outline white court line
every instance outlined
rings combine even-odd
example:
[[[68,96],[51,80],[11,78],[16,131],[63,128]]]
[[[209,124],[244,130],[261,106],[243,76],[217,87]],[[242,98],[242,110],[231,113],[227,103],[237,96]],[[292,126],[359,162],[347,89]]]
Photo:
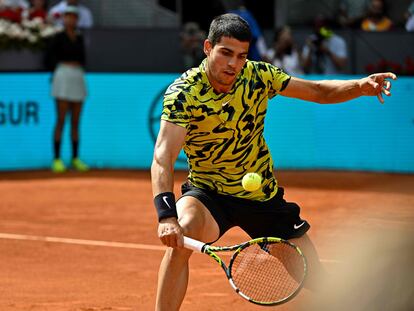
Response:
[[[160,246],[145,244],[132,243],[116,242],[106,241],[90,240],[80,239],[64,238],[43,236],[27,235],[20,234],[0,233],[0,239],[17,240],[32,241],[36,241],[77,245],[95,246],[108,247],[121,248],[132,249],[147,250],[162,251],[166,250],[166,246]],[[328,263],[341,263],[341,261],[332,259],[320,259],[321,262]]]
[[[390,219],[386,219],[379,217],[370,217],[366,220],[372,221],[388,223],[392,224],[403,225],[411,226],[412,225],[412,221],[410,220],[400,220]]]
[[[99,246],[106,247],[125,248],[130,249],[151,250],[162,251],[166,249],[166,247],[162,246],[149,245],[145,244],[130,243],[116,242],[105,241],[89,240],[79,239],[63,238],[42,236],[26,235],[16,234],[0,233],[0,238],[3,239],[17,240],[36,241],[69,244],[76,245]]]

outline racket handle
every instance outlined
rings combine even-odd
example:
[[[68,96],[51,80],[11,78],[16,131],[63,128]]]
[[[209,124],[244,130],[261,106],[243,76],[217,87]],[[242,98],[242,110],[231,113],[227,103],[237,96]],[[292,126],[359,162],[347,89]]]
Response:
[[[203,248],[205,244],[205,243],[202,242],[188,237],[184,236],[184,247],[191,250],[202,253]]]

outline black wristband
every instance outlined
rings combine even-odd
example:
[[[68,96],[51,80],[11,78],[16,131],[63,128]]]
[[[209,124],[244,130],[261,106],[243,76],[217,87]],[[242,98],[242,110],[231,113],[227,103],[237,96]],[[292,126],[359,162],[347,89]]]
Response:
[[[158,216],[158,220],[160,221],[163,219],[173,217],[178,218],[175,201],[175,196],[173,192],[165,192],[158,194],[154,199],[154,204],[156,208]]]

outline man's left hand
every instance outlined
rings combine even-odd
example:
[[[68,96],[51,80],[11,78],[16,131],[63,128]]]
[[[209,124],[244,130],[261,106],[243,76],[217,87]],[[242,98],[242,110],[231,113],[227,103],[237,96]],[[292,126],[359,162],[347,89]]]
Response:
[[[369,96],[377,96],[381,104],[384,104],[383,93],[387,96],[392,96],[390,91],[391,87],[391,83],[388,79],[396,80],[398,78],[394,73],[388,72],[386,73],[379,73],[373,74],[367,77],[360,80],[360,86],[362,95]]]

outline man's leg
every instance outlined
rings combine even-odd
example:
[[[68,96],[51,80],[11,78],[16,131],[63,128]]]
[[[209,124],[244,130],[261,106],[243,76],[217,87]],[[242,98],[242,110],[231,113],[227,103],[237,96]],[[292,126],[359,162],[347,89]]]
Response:
[[[56,102],[56,121],[54,130],[53,134],[54,146],[54,159],[60,159],[61,157],[61,139],[66,115],[69,109],[69,103],[66,101],[57,99]]]
[[[188,283],[188,261],[193,251],[182,248],[168,248],[161,263],[158,276],[158,285],[156,303],[156,311],[172,311],[179,310],[185,295]],[[178,222],[184,231],[184,235],[207,242],[215,241],[219,236],[219,228],[216,222],[208,210],[200,201],[193,197],[189,196],[185,196],[177,202]]]

